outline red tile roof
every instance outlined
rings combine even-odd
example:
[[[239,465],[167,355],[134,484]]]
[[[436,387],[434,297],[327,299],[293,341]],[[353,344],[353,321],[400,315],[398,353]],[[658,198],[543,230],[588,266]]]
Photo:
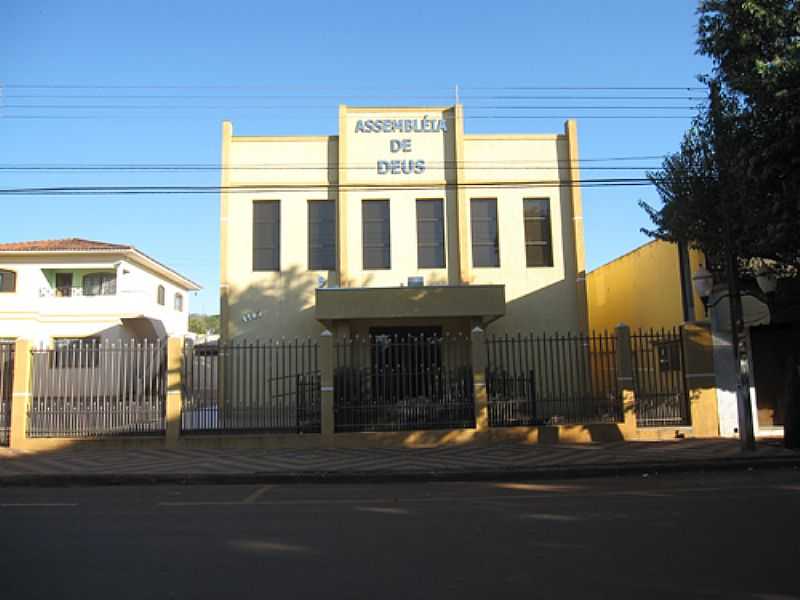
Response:
[[[56,240],[46,240],[4,243],[0,243],[0,252],[7,251],[78,251],[126,250],[133,249],[133,246],[108,243],[78,238],[68,238]]]

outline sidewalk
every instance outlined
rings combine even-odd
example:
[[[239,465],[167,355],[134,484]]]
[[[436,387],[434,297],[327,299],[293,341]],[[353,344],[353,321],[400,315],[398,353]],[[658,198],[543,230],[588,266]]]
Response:
[[[569,478],[643,473],[752,468],[800,468],[800,452],[787,450],[776,442],[761,442],[754,453],[742,453],[737,440],[681,440],[672,442],[622,442],[590,444],[463,446],[405,449],[249,450],[72,449],[35,453],[0,448],[0,485],[64,485],[142,483],[204,483],[409,481]]]
[[[38,453],[0,449],[0,485],[77,485],[81,484],[312,482],[334,481],[338,482],[421,481],[561,478],[665,472],[751,468],[800,468],[800,453],[784,449],[779,442],[761,442],[754,453],[742,453],[736,440],[690,440],[663,442],[621,442],[588,444],[461,446],[416,449],[224,450],[191,449],[181,450],[142,449],[114,450],[80,448]]]

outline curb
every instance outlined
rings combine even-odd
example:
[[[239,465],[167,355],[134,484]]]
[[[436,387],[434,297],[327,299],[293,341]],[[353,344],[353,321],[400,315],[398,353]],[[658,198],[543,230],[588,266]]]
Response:
[[[174,484],[189,485],[272,484],[315,484],[431,482],[518,481],[612,477],[637,475],[768,469],[800,469],[800,457],[779,457],[755,459],[743,458],[714,459],[702,459],[668,463],[662,462],[587,465],[573,466],[549,466],[515,469],[464,471],[419,471],[415,472],[367,471],[323,471],[285,472],[131,474],[29,474],[0,476],[0,487],[30,486],[35,487],[148,485]]]

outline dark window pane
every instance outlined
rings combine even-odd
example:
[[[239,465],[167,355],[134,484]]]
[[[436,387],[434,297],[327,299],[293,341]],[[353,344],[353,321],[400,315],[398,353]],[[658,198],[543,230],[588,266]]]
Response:
[[[313,270],[336,270],[336,217],[334,201],[324,200],[326,201],[309,201],[308,205],[309,223],[309,245],[308,254],[309,259],[308,269]]]
[[[541,219],[525,219],[525,238],[526,242],[550,242],[550,226],[549,221]]]
[[[8,270],[0,270],[0,292],[15,292],[16,277],[16,273],[12,271]]]
[[[473,264],[477,267],[494,267],[499,266],[499,258],[497,248],[492,246],[473,246]]]
[[[84,296],[113,295],[116,293],[116,273],[92,273],[83,276],[83,288],[82,292]]]
[[[525,218],[536,217],[549,217],[549,199],[524,199],[524,214]]]
[[[496,199],[472,199],[470,209],[472,241],[473,267],[499,267],[499,243]]]
[[[528,267],[553,266],[552,253],[552,240],[549,199],[524,199],[523,203],[524,225],[526,248],[526,263]]]
[[[417,226],[418,268],[445,268],[444,233],[444,224],[443,201],[439,199],[426,200],[417,200],[416,204]]]
[[[526,256],[527,266],[552,266],[552,259],[550,255],[550,249],[549,245],[526,245]]]
[[[253,206],[253,271],[272,270],[280,270],[280,201],[254,201]]]
[[[362,205],[362,236],[363,266],[364,270],[373,269],[389,269],[391,262],[389,200],[363,200]]]

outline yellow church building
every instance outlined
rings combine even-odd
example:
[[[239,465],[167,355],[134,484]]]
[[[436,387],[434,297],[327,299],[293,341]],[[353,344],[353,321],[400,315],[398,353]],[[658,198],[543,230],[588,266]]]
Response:
[[[338,136],[234,136],[232,123],[223,123],[221,215],[221,323],[223,339],[260,339],[315,336],[326,328],[338,336],[373,333],[428,334],[468,334],[475,325],[494,333],[525,331],[587,331],[584,247],[576,123],[568,120],[562,134],[466,134],[462,107],[363,107],[339,106]]]

